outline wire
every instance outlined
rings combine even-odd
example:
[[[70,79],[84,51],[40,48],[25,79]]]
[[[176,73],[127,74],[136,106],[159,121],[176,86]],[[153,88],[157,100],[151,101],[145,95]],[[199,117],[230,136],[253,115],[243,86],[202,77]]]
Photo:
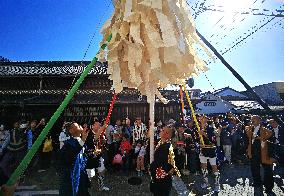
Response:
[[[223,55],[230,51],[237,46],[242,42],[251,36],[259,30],[263,28],[264,26],[268,24],[276,18],[277,17],[274,17],[270,19],[265,23],[259,27],[254,31],[252,32],[248,35],[243,38],[239,41],[237,42],[232,46],[228,49],[223,52],[222,51],[222,55]]]
[[[204,72],[206,71],[201,70],[208,82],[213,90],[216,91],[216,90],[211,82],[207,76],[208,75]],[[198,68],[196,69],[199,71],[200,71]]]
[[[88,52],[95,37],[100,26],[101,26],[101,22],[102,23],[105,16],[110,7],[110,5],[113,3],[111,2],[113,1],[109,0],[109,2],[106,9],[105,9],[103,14],[100,18],[99,23],[98,23],[92,36],[86,49],[84,53],[84,55],[81,61],[81,65],[85,59]],[[75,75],[71,84],[69,88],[69,90],[71,89],[73,85],[76,80],[77,76],[78,76],[79,72],[76,74]],[[83,68],[85,68],[84,66]]]

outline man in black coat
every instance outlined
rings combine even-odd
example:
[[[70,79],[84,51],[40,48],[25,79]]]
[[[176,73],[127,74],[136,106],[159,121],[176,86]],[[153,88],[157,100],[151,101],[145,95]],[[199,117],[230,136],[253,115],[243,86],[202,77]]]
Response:
[[[151,163],[150,168],[151,181],[150,186],[150,190],[154,195],[155,196],[168,196],[170,193],[172,185],[172,180],[171,176],[175,173],[180,177],[180,173],[175,165],[173,148],[171,144],[170,139],[172,136],[172,129],[166,126],[160,131],[160,135],[161,139],[157,145],[155,150],[154,157],[154,161]]]
[[[273,142],[273,145],[269,146],[270,148],[269,147],[269,151],[272,146],[272,154],[274,154],[274,158],[276,158],[280,163],[284,163],[284,131],[284,127],[280,126],[274,119],[270,119],[272,120],[269,120],[269,124],[271,125],[273,133],[273,141],[270,142]]]
[[[85,148],[84,144],[87,138],[88,132],[81,127],[81,126],[74,122],[66,124],[66,129],[72,137],[65,142],[61,150],[60,149],[61,157],[61,167],[62,165],[60,176],[60,186],[59,195],[64,196],[86,196],[90,195],[88,192],[88,188],[90,187],[90,183],[88,177],[86,169],[86,164],[87,160],[85,152]]]

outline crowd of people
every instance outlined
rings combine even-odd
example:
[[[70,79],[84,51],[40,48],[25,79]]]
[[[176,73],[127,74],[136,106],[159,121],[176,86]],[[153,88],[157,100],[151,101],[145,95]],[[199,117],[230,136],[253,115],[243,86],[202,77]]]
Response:
[[[47,170],[54,154],[59,158],[60,195],[87,195],[91,179],[97,176],[99,191],[105,191],[111,190],[105,183],[105,171],[127,175],[135,171],[138,177],[151,174],[151,191],[156,195],[168,195],[170,190],[164,187],[169,187],[171,180],[170,176],[174,174],[180,175],[201,175],[203,182],[200,187],[205,188],[209,186],[208,176],[211,171],[214,177],[214,191],[220,191],[220,167],[232,167],[236,164],[250,164],[255,188],[262,188],[263,182],[267,194],[271,193],[273,188],[273,178],[272,163],[283,163],[284,130],[275,120],[270,118],[250,115],[238,115],[229,114],[212,116],[198,115],[196,121],[192,118],[184,118],[187,120],[171,119],[166,122],[156,121],[154,131],[155,150],[154,161],[150,165],[149,123],[143,123],[140,116],[135,118],[133,122],[128,118],[124,119],[117,119],[115,123],[106,125],[104,121],[94,117],[92,124],[81,122],[64,122],[61,132],[56,133],[56,137],[47,136],[30,165],[37,166],[38,172],[43,172]],[[14,123],[13,128],[9,131],[2,125],[0,125],[0,171],[7,179],[18,165],[43,129],[46,123],[44,118],[38,122],[34,120]],[[264,182],[260,176],[260,164],[264,170]],[[169,157],[173,155],[172,161],[164,157]],[[29,167],[26,173],[33,168]],[[161,153],[156,153],[160,148]],[[1,184],[6,182],[2,179]]]

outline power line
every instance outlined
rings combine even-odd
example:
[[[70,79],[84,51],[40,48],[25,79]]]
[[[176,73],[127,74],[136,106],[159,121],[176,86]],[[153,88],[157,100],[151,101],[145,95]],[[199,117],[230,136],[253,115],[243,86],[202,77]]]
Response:
[[[279,9],[274,10],[262,9],[263,10],[256,8],[246,8],[249,10],[237,11],[230,12],[232,13],[244,15],[265,16],[278,17],[284,17],[284,10],[277,10]],[[202,6],[204,7],[200,7],[200,10],[206,11],[219,12],[225,13],[226,11],[223,6],[216,6],[218,7],[208,6],[209,7]]]
[[[236,22],[237,18],[236,16],[240,14],[236,13],[233,15],[233,19],[231,24],[233,24],[231,28],[229,29],[229,33],[230,32],[236,29],[236,25],[238,25],[239,27],[240,23],[244,22],[247,17],[248,16],[243,17],[243,18]],[[214,33],[209,37],[212,38],[215,36],[218,37],[222,35],[221,33]],[[217,44],[223,39],[229,35],[227,34],[225,34],[221,39],[214,43]],[[225,26],[227,25],[220,25],[220,29],[226,30],[228,27]],[[252,4],[253,5],[259,0],[255,0]],[[225,15],[221,17],[222,19],[226,16]],[[218,24],[217,22],[216,26]],[[220,18],[220,20],[219,23],[221,20]],[[261,3],[262,5],[262,2]]]
[[[270,19],[265,23],[259,27],[257,29],[246,36],[239,41],[235,43],[235,44],[228,49],[223,52],[222,53],[223,56],[225,54],[234,48],[239,44],[254,34],[259,30],[263,28],[264,26],[268,24],[277,17],[274,17]]]
[[[83,64],[83,60],[84,61],[89,50],[96,35],[98,30],[102,23],[105,16],[109,9],[111,4],[113,3],[111,2],[113,1],[109,0],[109,4],[108,2],[107,7],[108,8],[104,9],[104,13],[103,14],[100,18],[99,23],[98,23],[92,36],[86,49],[84,53],[84,55],[81,61],[81,64]],[[77,77],[79,72],[76,74],[75,75],[71,84],[69,90],[71,89]],[[84,66],[83,69],[85,68]]]

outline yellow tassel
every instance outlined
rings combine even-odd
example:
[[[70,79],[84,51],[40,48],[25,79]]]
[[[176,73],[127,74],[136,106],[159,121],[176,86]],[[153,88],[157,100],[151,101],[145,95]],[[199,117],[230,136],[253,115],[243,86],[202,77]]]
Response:
[[[173,147],[174,146],[170,145],[168,159],[168,163],[172,165],[174,170],[174,171],[179,178],[181,175],[179,169],[176,167],[174,158],[175,158],[174,154]],[[172,172],[173,171],[168,172],[171,174]]]

